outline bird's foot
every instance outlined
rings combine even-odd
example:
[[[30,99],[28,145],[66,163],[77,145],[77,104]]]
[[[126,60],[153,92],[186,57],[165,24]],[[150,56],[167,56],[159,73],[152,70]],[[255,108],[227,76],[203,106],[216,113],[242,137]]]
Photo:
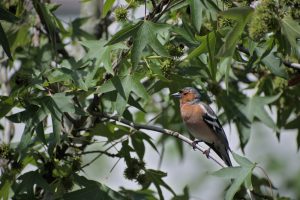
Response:
[[[200,142],[204,142],[202,140],[196,139],[192,142],[193,151],[194,150],[196,150],[196,145]]]
[[[212,148],[209,148],[203,152],[204,156],[205,154],[207,158],[209,158],[210,150]]]

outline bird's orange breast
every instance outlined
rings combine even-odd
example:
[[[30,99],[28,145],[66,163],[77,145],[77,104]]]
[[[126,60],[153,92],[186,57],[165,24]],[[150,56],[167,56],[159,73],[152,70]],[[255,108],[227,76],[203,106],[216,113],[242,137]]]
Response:
[[[182,118],[187,127],[190,132],[195,138],[200,139],[206,142],[210,143],[214,143],[216,139],[216,136],[203,120],[202,116],[206,113],[205,108],[198,104],[181,104],[180,108]]]
[[[184,103],[186,104],[181,104],[180,108],[181,112],[181,115],[184,121],[190,121],[188,120],[195,121],[202,120],[202,116],[205,114],[205,110],[202,109],[200,105],[196,104],[190,104]]]

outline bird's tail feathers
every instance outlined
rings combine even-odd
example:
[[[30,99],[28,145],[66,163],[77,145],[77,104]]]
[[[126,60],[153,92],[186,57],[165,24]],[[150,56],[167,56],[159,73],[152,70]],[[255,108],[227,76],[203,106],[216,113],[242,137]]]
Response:
[[[226,149],[225,147],[225,151],[221,153],[221,157],[223,161],[224,159],[225,164],[229,167],[232,167],[232,165],[230,157],[228,151],[232,151],[230,149]]]
[[[228,167],[232,167],[232,165],[231,160],[229,154],[229,150],[231,153],[231,149],[229,147],[223,146],[215,146],[214,144],[206,143],[210,148],[214,150],[219,157],[223,160]]]

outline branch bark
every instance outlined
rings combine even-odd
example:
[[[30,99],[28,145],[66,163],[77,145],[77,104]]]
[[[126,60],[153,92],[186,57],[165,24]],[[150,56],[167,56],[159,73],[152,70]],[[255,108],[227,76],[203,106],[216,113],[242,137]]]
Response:
[[[142,124],[135,123],[119,116],[113,116],[106,113],[91,113],[95,116],[102,117],[100,118],[105,118],[119,122],[123,123],[124,124],[137,130],[149,130],[165,134],[175,137],[188,144],[192,147],[200,151],[204,154],[205,150],[201,147],[197,145],[195,147],[192,140],[184,136],[178,132],[163,128],[155,126]],[[209,158],[223,168],[225,167],[224,165],[215,158],[213,156],[209,155],[208,159]]]

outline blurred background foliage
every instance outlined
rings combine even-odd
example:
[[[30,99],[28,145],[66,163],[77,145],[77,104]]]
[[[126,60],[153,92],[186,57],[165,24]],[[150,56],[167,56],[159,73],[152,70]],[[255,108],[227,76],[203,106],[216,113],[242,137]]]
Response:
[[[213,179],[212,172],[220,183],[222,177],[228,178],[221,187],[212,186],[208,190],[226,199],[300,199],[299,187],[300,183],[300,166],[294,163],[299,159],[298,151],[300,144],[300,63],[300,0],[262,0],[258,1],[244,0],[125,0],[81,0],[81,14],[68,21],[58,17],[61,4],[48,0],[5,0],[0,2],[0,43],[2,47],[0,60],[1,80],[0,114],[1,125],[0,165],[1,169],[0,194],[1,199],[84,199],[88,198],[95,199],[188,199],[195,198],[192,191],[200,190],[202,184],[192,179],[186,187],[174,190],[168,179],[170,169],[160,170],[161,163],[171,157],[176,157],[183,162],[192,162],[182,141],[163,134],[154,136],[152,132],[136,129],[119,122],[121,118],[137,123],[161,127],[182,133],[186,133],[179,114],[179,104],[168,95],[186,86],[194,86],[201,90],[204,101],[212,104],[226,128],[226,132],[237,131],[235,152],[246,153],[244,158],[234,153],[236,167],[223,169],[214,172],[217,166],[212,161],[208,173],[196,170],[194,177],[202,176],[201,180]],[[135,187],[127,187],[127,183],[114,189],[98,180],[88,177],[90,166],[101,159],[97,173],[111,169],[110,175],[115,173],[120,160],[126,166],[122,170],[120,179],[126,179],[136,183]],[[292,158],[287,162],[284,154],[280,154],[282,159],[276,159],[277,152],[267,145],[271,143],[281,144],[279,140],[288,129],[298,133],[292,140],[297,146],[292,153]],[[159,166],[153,166],[153,161],[145,158],[149,152],[154,152],[159,158]],[[257,165],[246,158],[254,154],[265,154]],[[245,151],[256,136],[256,151]],[[270,181],[260,170],[259,164],[272,174]],[[210,161],[204,159],[191,169],[208,167],[205,163]],[[179,175],[191,174],[189,168],[184,168]],[[114,165],[104,166],[110,160]],[[283,178],[289,171],[293,174]],[[203,156],[197,154],[194,160]],[[198,199],[208,199],[204,195]]]

